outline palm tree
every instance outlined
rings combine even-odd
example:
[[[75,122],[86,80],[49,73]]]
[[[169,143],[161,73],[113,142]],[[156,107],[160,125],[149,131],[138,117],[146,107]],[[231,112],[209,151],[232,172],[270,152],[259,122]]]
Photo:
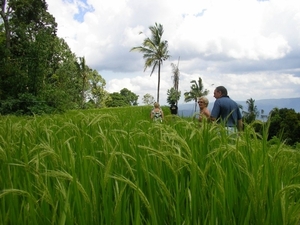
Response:
[[[195,111],[196,113],[197,101],[197,100],[199,97],[208,95],[209,92],[206,88],[204,91],[204,87],[202,83],[202,78],[201,80],[200,76],[197,83],[196,80],[193,80],[189,83],[192,83],[191,88],[192,89],[188,92],[185,92],[184,94],[185,100],[183,101],[188,102],[194,100],[195,102]]]
[[[176,93],[179,93],[179,89],[178,91],[179,85],[179,76],[180,74],[178,66],[179,66],[179,61],[180,57],[178,60],[178,64],[176,65],[173,63],[171,63],[173,76],[172,75],[173,81],[173,85]],[[178,99],[176,99],[176,106],[178,103]],[[180,96],[181,95],[177,96],[180,97]]]
[[[142,46],[133,47],[130,51],[138,51],[144,54],[143,57],[145,59],[144,72],[148,67],[152,67],[152,69],[150,75],[151,76],[156,68],[157,66],[158,68],[158,77],[157,98],[157,102],[159,102],[160,79],[160,74],[161,66],[165,60],[166,60],[170,57],[168,49],[168,43],[166,40],[162,41],[162,36],[164,31],[162,25],[160,24],[155,23],[155,26],[150,26],[149,28],[151,32],[151,38],[147,37],[143,42]]]
[[[246,102],[248,105],[248,111],[245,117],[245,120],[248,124],[252,122],[256,119],[257,116],[259,116],[259,112],[256,105],[255,104],[255,100],[251,98],[249,100],[248,98]]]

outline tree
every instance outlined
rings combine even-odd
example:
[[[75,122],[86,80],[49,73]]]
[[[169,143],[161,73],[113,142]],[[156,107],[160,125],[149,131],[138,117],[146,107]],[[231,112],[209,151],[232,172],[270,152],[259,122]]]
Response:
[[[125,98],[121,94],[117,92],[114,92],[110,94],[110,99],[107,103],[107,106],[110,107],[119,107],[128,106],[128,104],[126,102]]]
[[[133,47],[130,51],[136,51],[140,52],[144,54],[143,57],[145,59],[144,72],[148,67],[152,67],[151,71],[150,76],[152,75],[156,68],[158,68],[158,76],[157,97],[157,102],[159,102],[160,80],[160,75],[161,67],[164,61],[168,59],[170,57],[168,49],[168,43],[166,40],[162,40],[162,36],[164,31],[162,25],[160,24],[155,23],[155,26],[150,26],[149,28],[151,32],[151,38],[148,37],[144,40],[142,45],[137,47]]]
[[[85,106],[87,93],[92,96],[94,104],[103,106],[109,98],[108,93],[104,90],[105,82],[101,76],[87,66],[84,58],[77,58],[64,40],[56,36],[57,25],[53,16],[47,12],[47,5],[46,0],[0,0],[0,110],[0,114],[7,114],[11,113],[34,114],[55,111],[54,112],[77,108]]]
[[[81,93],[81,99],[82,101],[81,108],[84,108],[84,104],[86,100],[85,91],[86,91],[86,87],[88,83],[88,74],[90,69],[86,66],[85,59],[84,57],[79,57],[79,62],[76,61],[75,64],[76,64],[79,77],[82,79],[81,84],[82,84]]]
[[[57,38],[54,47],[54,53],[51,62],[51,70],[50,75],[47,81],[48,89],[52,89],[57,90],[60,92],[62,91],[66,94],[63,99],[62,99],[55,95],[52,91],[51,98],[53,98],[60,102],[65,103],[65,108],[68,109],[80,108],[82,104],[81,90],[82,88],[81,82],[82,78],[78,76],[78,69],[76,65],[77,60],[78,60],[76,56],[71,50],[65,41],[61,38]]]
[[[108,107],[120,107],[127,106],[135,105],[139,104],[137,102],[139,96],[135,94],[126,88],[124,88],[119,92],[121,93],[115,92],[111,94],[110,93],[110,98],[106,103]]]
[[[248,112],[246,112],[244,117],[244,121],[249,124],[254,121],[255,121],[256,117],[259,116],[259,112],[256,105],[255,104],[255,100],[251,98],[249,100],[248,98],[246,102],[248,106]]]
[[[106,84],[106,82],[104,78],[95,70],[94,70],[90,73],[89,80],[91,88],[90,91],[91,96],[90,99],[94,104],[96,108],[103,107],[107,106],[106,105],[106,101],[108,100],[109,93],[104,89]]]
[[[5,43],[6,49],[0,52],[1,63],[0,70],[1,79],[0,86],[2,95],[0,99],[15,98],[25,92],[32,94],[36,97],[42,89],[49,74],[49,63],[51,60],[53,53],[53,46],[56,36],[57,25],[53,16],[47,12],[47,3],[43,0],[1,0],[0,15],[2,20],[0,24],[3,22],[4,34],[5,38],[1,44]]]
[[[153,105],[155,102],[155,100],[153,96],[148,93],[144,95],[142,99],[143,103],[147,105]]]
[[[271,139],[275,137],[283,139],[287,144],[292,145],[296,144],[297,142],[300,143],[300,113],[296,113],[294,109],[290,109],[284,108],[281,109],[275,108],[270,112],[269,123],[270,121],[269,131],[268,135],[269,134],[268,138]]]
[[[32,41],[31,37],[32,38],[41,31],[47,31],[48,34],[56,34],[56,24],[53,16],[47,12],[47,4],[45,0],[0,0],[0,16],[3,21],[4,26],[5,30],[5,39],[6,45],[8,52],[10,51],[20,43],[26,38]]]
[[[200,76],[197,83],[196,80],[193,80],[189,83],[193,84],[191,86],[191,90],[187,92],[184,93],[185,100],[183,101],[188,102],[194,100],[195,104],[195,111],[196,113],[197,101],[197,100],[199,97],[208,95],[209,92],[206,88],[204,91],[204,87],[202,83],[202,78],[201,80]]]
[[[173,102],[177,105],[178,105],[178,101],[180,98],[181,92],[179,90],[179,76],[180,74],[178,66],[179,66],[179,61],[178,59],[178,64],[176,65],[172,63],[171,62],[173,77],[172,75],[173,83],[173,88],[167,91],[168,98],[167,101],[170,104],[174,103]]]
[[[11,16],[11,7],[8,6],[8,4],[7,0],[1,0],[0,15],[3,21],[3,25],[5,33],[5,45],[7,50],[10,50],[10,46],[11,32],[9,21],[9,19]]]
[[[120,90],[120,94],[123,96],[127,104],[128,102],[128,105],[138,105],[137,101],[139,96],[132,92],[126,88],[122,88],[124,89]]]
[[[8,113],[17,111],[26,113],[35,109],[48,107],[47,112],[50,107],[54,108],[59,105],[45,98],[47,93],[65,94],[60,90],[48,90],[52,87],[52,76],[54,72],[53,63],[55,52],[55,47],[57,38],[56,33],[57,25],[53,16],[47,12],[47,4],[45,0],[0,0],[0,22],[1,26],[0,51],[0,87],[1,99],[3,104],[12,104],[11,111],[3,110]]]
[[[169,105],[173,104],[177,105],[177,103],[180,97],[181,93],[182,92],[178,91],[173,87],[172,88],[167,90],[167,97],[168,95],[167,100],[168,104],[171,104]]]

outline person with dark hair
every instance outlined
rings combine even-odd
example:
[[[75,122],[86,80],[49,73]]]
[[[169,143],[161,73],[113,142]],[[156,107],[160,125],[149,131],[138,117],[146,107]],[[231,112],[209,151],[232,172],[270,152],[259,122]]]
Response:
[[[174,103],[176,102],[172,102],[170,108],[171,114],[173,115],[177,115],[178,113],[178,108],[176,104]]]
[[[223,86],[219,86],[215,88],[214,92],[214,96],[216,99],[213,108],[211,112],[211,119],[212,121],[216,121],[219,123],[224,123],[226,127],[229,132],[230,133],[234,132],[237,127],[238,131],[242,131],[243,127],[242,122],[242,116],[239,108],[237,103],[231,99],[228,95],[227,89]]]

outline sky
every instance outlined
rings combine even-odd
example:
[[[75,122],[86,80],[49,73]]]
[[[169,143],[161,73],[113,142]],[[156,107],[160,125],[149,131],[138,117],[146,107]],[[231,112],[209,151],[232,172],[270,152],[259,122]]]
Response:
[[[142,53],[129,51],[132,47],[141,46],[144,39],[151,35],[149,28],[157,23],[162,25],[164,29],[162,39],[168,41],[170,59],[164,62],[161,69],[160,100],[161,105],[167,105],[167,90],[173,86],[171,62],[178,66],[180,72],[179,89],[182,95],[178,103],[184,103],[183,93],[190,90],[191,82],[201,77],[205,89],[209,90],[208,99],[214,101],[213,94],[214,88],[221,85],[226,87],[231,98],[237,101],[245,101],[251,98],[255,100],[266,99],[291,98],[300,97],[300,0],[294,0],[158,0],[46,0],[49,12],[54,16],[58,25],[57,35],[65,40],[77,57],[85,57],[86,63],[91,69],[95,69],[106,81],[106,90],[111,93],[126,88],[139,96],[139,105],[143,104],[142,99],[145,94],[150,93],[156,100],[157,92],[157,70],[150,76],[152,67],[144,70],[144,61]]]

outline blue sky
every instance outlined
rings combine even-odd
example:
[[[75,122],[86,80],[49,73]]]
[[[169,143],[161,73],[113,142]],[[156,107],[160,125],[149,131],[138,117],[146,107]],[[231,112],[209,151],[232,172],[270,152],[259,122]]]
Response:
[[[157,72],[150,77],[150,68],[144,72],[144,61],[140,53],[130,51],[131,47],[139,46],[149,32],[149,27],[156,22],[162,24],[164,28],[163,38],[168,41],[171,58],[162,65],[161,77],[160,104],[166,104],[166,91],[172,87],[172,70],[171,63],[177,64],[179,56],[180,81],[179,86],[182,93],[190,89],[190,81],[201,77],[205,88],[210,91],[209,100],[213,101],[213,91],[216,86],[222,85],[226,87],[231,98],[241,101],[251,98],[255,99],[286,98],[300,97],[300,0],[276,0],[268,1],[246,0],[187,0],[183,1],[175,0],[112,0],[108,1],[98,0],[47,0],[49,12],[55,17],[58,24],[58,35],[66,40],[73,52],[79,57],[84,56],[89,67],[98,70],[107,83],[106,89],[110,92],[119,91],[123,88],[127,88],[140,96],[139,103],[147,92],[156,97],[157,81]],[[185,99],[182,94],[181,102]]]
[[[77,9],[78,10],[76,14],[74,14],[73,19],[81,23],[84,23],[84,17],[87,12],[88,12],[92,13],[94,10],[93,6],[88,4],[86,0],[79,1],[67,0],[69,1],[64,1],[70,4],[75,5]]]

